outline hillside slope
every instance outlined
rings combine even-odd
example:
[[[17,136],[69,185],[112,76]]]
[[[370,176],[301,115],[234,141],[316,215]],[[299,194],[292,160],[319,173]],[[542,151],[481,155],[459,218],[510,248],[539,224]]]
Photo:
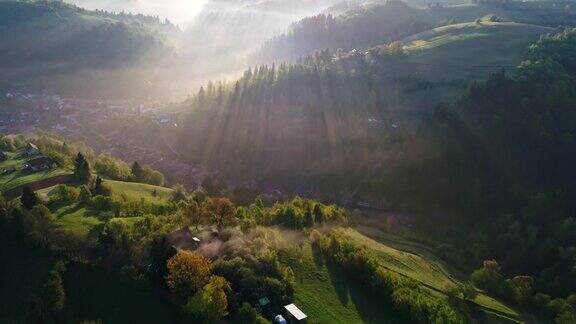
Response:
[[[145,17],[125,16],[85,10],[74,6],[52,1],[1,1],[0,6],[0,40],[1,66],[9,66],[25,63],[37,65],[49,63],[65,63],[69,65],[98,66],[119,66],[137,63],[144,58],[167,54],[171,51],[167,42],[158,31],[162,28],[162,23]]]
[[[96,96],[102,97],[128,98],[152,94],[157,96],[166,95],[165,82],[175,80],[177,73],[170,72],[170,78],[166,76],[169,63],[176,60],[177,56],[173,39],[179,32],[176,27],[155,17],[125,14],[115,14],[102,11],[90,11],[59,1],[34,0],[30,1],[0,0],[0,73],[3,77],[0,83],[1,90],[12,91],[16,88],[25,91],[48,91],[66,95],[90,97]]]
[[[383,3],[360,6],[350,6],[347,10],[333,12],[329,10],[324,14],[306,18],[292,25],[289,31],[268,41],[255,57],[256,61],[263,62],[290,60],[325,49],[342,49],[346,51],[354,49],[363,49],[373,46],[400,40],[405,37],[437,27],[460,23],[473,22],[485,16],[495,16],[497,21],[515,22],[555,28],[555,27],[576,24],[576,14],[566,9],[560,4],[556,5],[541,1],[527,3],[513,2],[505,4],[487,3],[463,4],[452,6],[442,6],[440,3],[423,7],[412,7],[401,1],[390,1]]]
[[[419,74],[429,79],[476,79],[479,75],[486,76],[486,70],[496,70],[500,68],[515,69],[523,59],[528,45],[538,40],[541,35],[554,32],[554,28],[515,23],[503,23],[483,21],[479,23],[464,23],[440,27],[405,38],[402,42],[408,53],[403,67],[399,73],[408,73]]]

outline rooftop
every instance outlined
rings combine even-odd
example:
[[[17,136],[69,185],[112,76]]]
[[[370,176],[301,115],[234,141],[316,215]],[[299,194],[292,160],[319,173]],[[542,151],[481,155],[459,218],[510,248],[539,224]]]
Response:
[[[285,309],[293,316],[299,321],[307,318],[307,317],[297,306],[293,304],[290,304],[285,306]]]
[[[176,248],[182,250],[195,250],[198,246],[200,242],[198,238],[193,236],[189,228],[188,227],[184,227],[167,235],[167,240]]]
[[[30,149],[36,149],[37,151],[38,147],[34,144],[32,143],[28,143],[27,148]]]
[[[262,297],[264,298],[260,298],[258,301],[261,306],[265,306],[269,304],[270,304],[270,300],[266,297]]]

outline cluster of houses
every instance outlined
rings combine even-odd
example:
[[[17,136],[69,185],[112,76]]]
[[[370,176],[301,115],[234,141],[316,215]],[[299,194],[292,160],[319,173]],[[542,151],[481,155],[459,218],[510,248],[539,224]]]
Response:
[[[52,160],[48,157],[42,154],[41,152],[35,144],[29,143],[26,147],[24,154],[27,157],[33,158],[24,163],[23,168],[24,170],[32,172],[37,172],[46,170],[51,169],[53,164]]]
[[[197,237],[190,231],[189,227],[186,226],[167,235],[167,239],[174,249],[179,250],[195,251],[201,247],[202,240]],[[306,322],[307,317],[294,303],[284,306],[284,314],[278,314],[273,319],[273,324],[303,323]],[[254,306],[261,314],[269,314],[273,306],[270,300],[266,297],[261,297]],[[215,232],[211,234],[211,239],[217,239],[219,233]]]

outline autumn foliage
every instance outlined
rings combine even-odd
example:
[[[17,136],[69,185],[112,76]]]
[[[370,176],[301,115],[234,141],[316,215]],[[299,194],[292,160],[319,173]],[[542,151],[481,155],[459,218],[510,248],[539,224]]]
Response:
[[[185,251],[181,251],[167,261],[168,274],[166,277],[166,281],[170,289],[180,298],[185,299],[192,295],[207,283],[210,275],[212,266],[210,261],[198,253]]]

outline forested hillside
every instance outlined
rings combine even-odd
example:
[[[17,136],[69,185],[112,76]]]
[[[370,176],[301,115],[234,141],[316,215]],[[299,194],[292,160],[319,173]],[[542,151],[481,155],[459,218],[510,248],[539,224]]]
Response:
[[[184,106],[191,111],[182,123],[181,142],[188,156],[197,161],[217,166],[232,177],[243,176],[292,178],[296,172],[303,183],[312,178],[328,178],[333,182],[343,182],[353,192],[360,186],[369,191],[365,184],[376,175],[393,174],[396,166],[406,159],[413,160],[433,157],[436,153],[428,139],[414,134],[422,120],[417,116],[443,100],[451,100],[464,90],[468,80],[480,79],[503,66],[516,66],[522,61],[525,48],[542,34],[554,30],[532,26],[501,23],[484,22],[479,24],[459,25],[431,33],[430,38],[443,40],[435,43],[422,34],[419,45],[428,44],[427,48],[414,49],[409,41],[374,47],[366,51],[335,52],[323,51],[301,59],[297,63],[266,66],[246,71],[243,77],[234,84],[210,84]],[[500,44],[499,50],[489,45],[495,43]],[[238,161],[232,165],[223,161],[230,160]],[[468,59],[458,61],[461,56]]]
[[[382,4],[347,7],[345,11],[335,9],[336,15],[324,14],[305,18],[292,25],[289,32],[268,41],[254,58],[261,62],[279,61],[292,59],[326,49],[336,50],[340,48],[344,50],[360,49],[401,40],[405,37],[437,27],[458,23],[473,22],[489,15],[494,17],[495,21],[505,22],[514,22],[549,27],[567,26],[573,25],[576,20],[576,15],[568,4],[563,3],[533,2],[482,2],[471,4],[452,6],[445,6],[439,3],[429,4],[424,8],[411,7],[401,1],[388,1]]]
[[[234,84],[209,85],[187,104],[190,111],[181,134],[181,146],[194,159],[217,166],[229,176],[242,175],[298,185],[313,183],[336,200],[347,189],[350,195],[376,193],[387,202],[387,207],[429,215],[417,222],[417,230],[438,242],[437,251],[457,264],[478,267],[485,259],[484,266],[473,274],[472,279],[477,286],[522,307],[531,307],[556,319],[560,323],[569,323],[574,317],[568,302],[573,302],[575,261],[574,220],[576,187],[574,181],[576,115],[573,104],[576,100],[576,65],[573,54],[576,49],[576,30],[568,29],[558,34],[546,36],[528,47],[524,62],[516,71],[493,73],[486,82],[474,82],[460,99],[453,104],[422,109],[421,105],[398,93],[409,86],[420,87],[416,79],[392,83],[384,77],[389,66],[401,64],[406,54],[399,46],[378,47],[365,53],[351,52],[335,57],[327,51],[302,59],[298,63],[258,68],[247,72]]]
[[[490,256],[499,260],[507,274],[527,274],[535,277],[534,288],[555,296],[565,296],[576,289],[571,278],[574,274],[574,214],[576,207],[572,198],[576,192],[574,168],[576,153],[572,138],[576,130],[576,117],[574,103],[576,99],[576,67],[573,54],[576,49],[576,31],[568,30],[558,35],[545,37],[529,48],[526,61],[515,75],[494,74],[485,84],[473,85],[465,96],[453,106],[439,109],[432,123],[436,128],[435,133],[445,151],[445,162],[438,161],[436,165],[450,167],[426,169],[431,182],[446,181],[441,179],[459,179],[441,191],[457,193],[453,198],[454,203],[459,200],[470,216],[469,223],[477,225],[467,239],[465,252],[480,259]],[[488,290],[498,291],[497,286],[488,286]],[[476,244],[470,244],[470,237]],[[491,233],[489,238],[484,233]]]
[[[4,68],[25,64],[39,65],[44,64],[65,64],[69,66],[100,67],[135,65],[147,59],[168,55],[172,49],[166,38],[162,36],[162,32],[173,28],[156,20],[142,16],[119,15],[89,11],[60,2],[48,1],[1,1],[0,6],[0,40],[1,64]]]

